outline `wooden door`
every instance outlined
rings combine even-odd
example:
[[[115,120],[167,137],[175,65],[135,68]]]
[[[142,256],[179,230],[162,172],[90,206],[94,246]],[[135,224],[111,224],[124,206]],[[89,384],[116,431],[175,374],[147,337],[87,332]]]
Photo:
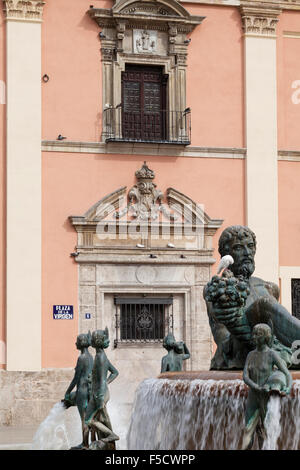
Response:
[[[157,141],[166,140],[166,93],[167,75],[163,74],[161,67],[139,66],[132,66],[128,65],[122,75],[122,137],[126,139],[150,141]]]

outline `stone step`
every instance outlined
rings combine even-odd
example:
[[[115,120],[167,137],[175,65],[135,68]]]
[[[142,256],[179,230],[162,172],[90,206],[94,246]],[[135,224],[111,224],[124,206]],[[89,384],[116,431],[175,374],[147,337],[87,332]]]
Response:
[[[0,444],[0,451],[5,450],[10,450],[8,451],[15,450],[31,450],[31,443],[20,443],[18,444]]]
[[[33,437],[37,429],[37,425],[33,426],[0,426],[0,450],[30,450]]]

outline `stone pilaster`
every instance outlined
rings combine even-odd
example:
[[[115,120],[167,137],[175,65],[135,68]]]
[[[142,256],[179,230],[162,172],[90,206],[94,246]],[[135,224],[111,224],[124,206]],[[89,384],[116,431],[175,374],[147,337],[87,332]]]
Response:
[[[276,29],[281,9],[259,2],[243,2],[240,9],[244,34],[245,100],[245,132],[247,152],[246,163],[246,204],[247,224],[256,234],[259,241],[256,258],[256,275],[271,281],[278,283],[279,258],[278,247],[278,188],[277,165],[277,90],[276,77],[277,73],[276,54]]]
[[[7,109],[6,155],[7,161],[6,228],[7,232],[6,295],[6,325],[7,369],[11,371],[35,371],[41,369],[41,213],[41,24],[44,2],[35,0],[5,0],[3,4],[6,17],[6,53]],[[26,338],[26,347],[24,347],[24,338]]]

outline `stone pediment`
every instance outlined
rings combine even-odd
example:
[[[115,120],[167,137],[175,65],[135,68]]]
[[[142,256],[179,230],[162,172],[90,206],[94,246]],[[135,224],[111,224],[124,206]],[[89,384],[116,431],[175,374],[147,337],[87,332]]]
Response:
[[[143,1],[121,0],[115,4],[112,10],[115,14],[118,13],[125,15],[131,15],[133,14],[138,15],[163,16],[169,16],[182,17],[184,18],[190,16],[186,10],[176,1],[164,0],[158,2],[154,1]]]
[[[78,220],[82,221],[83,223],[90,224],[96,223],[109,217],[112,213],[120,208],[120,204],[125,201],[126,195],[126,186],[125,186],[118,189],[96,202],[92,207],[88,209],[82,217],[78,217]]]
[[[196,25],[201,23],[204,17],[196,16],[192,16],[180,3],[175,0],[162,0],[158,1],[148,0],[120,0],[110,9],[97,8],[91,7],[87,13],[102,27],[115,27],[117,23],[126,21],[127,28],[134,27],[136,23],[140,23],[142,19],[148,27],[156,25],[160,25],[160,29],[168,29],[168,22],[172,21],[186,26],[191,31]]]
[[[167,196],[168,204],[176,210],[177,206],[181,208],[179,212],[184,214],[184,218],[190,223],[194,225],[200,224],[206,227],[215,228],[219,228],[223,220],[215,219],[211,219],[206,213],[203,208],[203,205],[197,203],[187,196],[183,194],[177,190],[173,188],[168,188],[167,192]]]
[[[128,190],[126,186],[121,187],[98,201],[81,216],[71,216],[70,221],[79,234],[79,246],[103,246],[115,247],[126,246],[132,248],[150,246],[160,247],[160,241],[164,241],[164,247],[168,243],[173,246],[190,247],[198,247],[204,243],[205,236],[212,236],[221,225],[223,221],[218,219],[211,219],[205,212],[203,206],[177,190],[173,188],[167,188],[165,195],[154,182],[155,174],[145,162],[141,169],[136,171],[135,175],[137,180],[136,184]]]
[[[169,211],[170,217],[173,223],[181,221],[186,221],[194,225],[203,224],[207,227],[217,228],[221,225],[222,220],[216,219],[212,219],[202,210],[201,206],[196,203],[190,198],[173,188],[168,188],[166,192],[166,203],[161,211],[168,220],[167,211]],[[93,225],[103,221],[115,223],[113,219],[119,219],[122,223],[122,216],[124,217],[128,210],[129,205],[124,207],[127,197],[127,187],[126,186],[116,190],[98,201],[81,216],[70,216],[70,220],[74,226],[87,225]]]

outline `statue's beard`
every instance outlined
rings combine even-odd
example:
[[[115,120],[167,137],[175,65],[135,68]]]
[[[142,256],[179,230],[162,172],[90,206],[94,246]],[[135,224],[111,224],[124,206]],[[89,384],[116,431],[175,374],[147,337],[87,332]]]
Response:
[[[237,265],[233,264],[231,267],[232,271],[233,272],[235,276],[243,276],[243,277],[248,279],[251,277],[255,270],[255,265],[254,261],[250,260],[246,260],[241,263],[242,264]]]

